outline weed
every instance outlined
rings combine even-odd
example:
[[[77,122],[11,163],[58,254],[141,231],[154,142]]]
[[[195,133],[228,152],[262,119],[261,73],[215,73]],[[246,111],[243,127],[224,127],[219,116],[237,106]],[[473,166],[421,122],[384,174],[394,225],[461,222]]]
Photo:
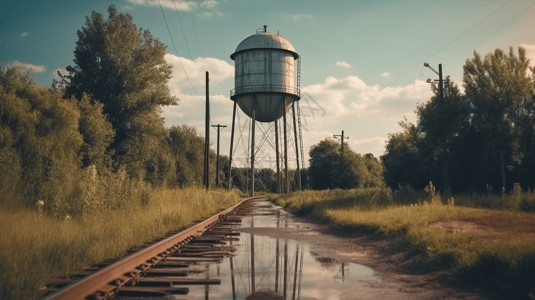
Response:
[[[112,200],[101,200],[100,205],[104,204],[103,208],[93,207],[94,203],[85,208],[86,213],[58,218],[40,212],[42,205],[46,210],[47,203],[38,203],[37,209],[30,210],[18,208],[0,209],[0,228],[4,228],[0,235],[0,299],[32,299],[38,297],[40,288],[50,281],[86,267],[92,264],[124,255],[128,249],[140,246],[171,231],[182,228],[197,220],[205,218],[236,203],[239,199],[235,192],[219,191],[210,192],[200,188],[189,188],[177,190],[157,190],[151,191],[143,187],[139,188],[129,184],[118,195],[127,195],[126,189],[133,189],[134,194],[143,191],[147,200],[129,204],[120,209],[109,209],[118,203]],[[119,183],[112,180],[109,184],[114,185]]]

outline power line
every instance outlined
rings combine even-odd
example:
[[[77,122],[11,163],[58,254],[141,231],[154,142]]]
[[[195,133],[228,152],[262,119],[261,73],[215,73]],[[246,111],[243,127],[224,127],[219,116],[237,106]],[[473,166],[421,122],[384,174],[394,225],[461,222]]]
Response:
[[[513,0],[509,0],[494,10],[488,15],[475,24],[452,40],[436,51],[432,54],[425,58],[424,61],[427,60],[435,55],[448,47],[452,44],[457,41],[462,37],[488,19],[497,12],[512,1]]]
[[[512,1],[513,0],[509,0],[495,9],[489,14],[466,30],[456,37],[434,52],[423,59],[416,63],[414,67],[391,83],[393,84],[399,81],[404,78],[411,73],[425,61],[429,60],[429,59],[445,49],[457,41],[465,35],[481,24],[492,16]]]
[[[197,96],[202,100],[202,99],[197,91],[193,85],[189,77],[188,73],[187,73],[180,57],[171,33],[162,7],[160,0],[158,0],[158,1],[161,11],[166,27],[174,49],[177,56],[179,60],[180,64],[189,83],[192,88]]]
[[[196,40],[197,46],[199,53],[199,57],[201,57],[201,60],[203,64],[203,66],[206,72],[206,66],[202,54],[197,34],[195,25],[188,0],[186,0],[186,2],[190,16],[191,21],[193,28],[194,33]]]
[[[175,13],[179,23],[180,27],[188,53],[192,61],[193,63],[194,61],[194,59],[189,46],[181,20],[179,15],[178,10],[176,6],[176,2],[174,0],[173,2],[175,9]],[[194,64],[194,65],[196,69],[199,76],[200,76],[200,72],[195,63]],[[205,71],[207,71],[206,68]],[[189,10],[189,5],[188,8]]]
[[[199,56],[203,65],[204,70],[208,72],[204,58],[202,54],[197,33],[191,8],[188,0],[184,1],[186,2],[188,9],[196,42],[199,53]],[[186,44],[189,53],[192,60],[193,62],[193,57],[190,50],[189,46],[186,40],[186,38],[180,18],[179,17],[179,21]],[[220,111],[216,102],[215,101],[210,104],[213,108],[214,111],[218,116]],[[195,67],[197,68],[197,66],[195,63]],[[177,16],[178,18],[178,13]],[[197,70],[199,73],[198,69]]]
[[[506,28],[510,26],[512,24],[520,17],[530,10],[535,4],[535,2],[532,2],[526,9],[522,9],[519,14],[518,14],[508,22],[504,25],[499,27],[499,28],[482,40],[475,44],[473,48],[477,48],[480,44],[487,40],[498,32],[502,31]]]

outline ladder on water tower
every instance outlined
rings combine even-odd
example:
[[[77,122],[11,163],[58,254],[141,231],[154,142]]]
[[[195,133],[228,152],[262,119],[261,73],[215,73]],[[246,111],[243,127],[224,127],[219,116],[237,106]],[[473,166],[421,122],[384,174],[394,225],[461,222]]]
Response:
[[[301,64],[301,60],[300,56],[297,60],[297,92],[300,97],[300,70]]]
[[[300,108],[299,101],[297,101],[297,110],[298,122],[299,140],[300,151],[301,161],[301,168],[304,169],[305,167],[303,145],[302,133],[301,118],[301,112]]]
[[[301,168],[304,169],[305,167],[304,155],[303,146],[302,131],[301,116],[301,112],[300,108],[299,101],[297,101],[297,112],[298,122],[299,142],[300,149],[301,163]],[[297,63],[297,87],[299,96],[301,95],[300,90],[300,71],[301,63],[300,65],[301,60],[302,59],[298,58]]]

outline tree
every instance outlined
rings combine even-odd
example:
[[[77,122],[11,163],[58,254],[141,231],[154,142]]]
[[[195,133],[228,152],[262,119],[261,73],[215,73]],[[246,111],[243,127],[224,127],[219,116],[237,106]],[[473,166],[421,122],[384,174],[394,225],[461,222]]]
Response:
[[[84,94],[81,100],[76,103],[80,112],[79,126],[79,130],[82,135],[84,142],[80,150],[82,166],[84,168],[94,165],[98,170],[102,171],[111,169],[111,154],[108,148],[109,148],[114,136],[114,132],[112,127],[102,112],[103,105],[98,102],[92,102],[87,95]]]
[[[433,87],[435,94],[429,101],[417,107],[416,113],[418,118],[417,124],[402,122],[403,132],[389,135],[385,153],[382,157],[385,168],[385,175],[388,185],[394,187],[407,184],[419,189],[431,181],[440,184],[440,178],[450,178],[452,188],[458,191],[468,192],[483,191],[500,191],[511,187],[513,182],[520,182],[525,187],[532,187],[535,183],[535,150],[535,133],[535,102],[533,77],[530,77],[525,49],[519,48],[516,54],[511,47],[508,53],[498,49],[482,58],[476,51],[473,58],[466,61],[463,80],[466,95],[461,94],[457,87],[446,79],[444,101],[439,101],[437,89]],[[442,189],[447,185],[447,179]]]
[[[74,53],[74,66],[67,66],[68,75],[63,76],[62,84],[57,84],[58,88],[64,86],[67,97],[74,96],[78,99],[82,99],[84,93],[102,104],[103,112],[111,124],[115,134],[110,146],[117,166],[124,164],[131,178],[141,178],[152,177],[151,171],[147,169],[147,163],[157,151],[166,134],[163,121],[160,115],[161,105],[176,104],[177,99],[170,95],[167,83],[171,75],[171,66],[164,60],[165,46],[157,39],[153,38],[149,30],[137,29],[130,15],[118,12],[112,4],[108,9],[108,19],[104,18],[102,14],[94,12],[86,20],[85,26],[77,31],[78,39]]]
[[[385,170],[385,179],[388,186],[395,188],[402,186],[410,186],[414,188],[421,188],[425,187],[429,180],[427,170],[422,163],[421,145],[422,135],[420,128],[416,125],[409,122],[406,119],[398,124],[403,128],[403,132],[394,133],[388,135],[388,140],[385,147],[385,152],[381,157]]]
[[[38,87],[36,83],[13,68],[7,69],[0,67],[0,123],[0,164],[2,172],[0,172],[0,202],[21,202],[28,206],[33,206],[39,200],[44,200],[47,209],[56,212],[70,205],[72,190],[75,185],[80,164],[79,150],[83,142],[82,137],[78,130],[80,113],[75,104],[64,99],[59,92]]]
[[[195,128],[185,125],[180,126],[173,126],[168,131],[167,141],[170,155],[175,167],[176,176],[175,183],[170,185],[186,186],[197,185],[202,185],[203,180],[204,142],[204,138],[198,135]],[[210,159],[209,174],[210,172],[210,185],[215,187],[216,161],[216,152],[211,149],[209,153]],[[225,176],[224,172],[220,172],[220,176]],[[226,182],[225,177],[221,181]]]
[[[508,184],[506,175],[521,166],[523,154],[520,147],[520,141],[523,130],[533,130],[526,128],[521,128],[522,120],[530,109],[526,106],[532,98],[532,81],[528,74],[528,66],[529,62],[524,48],[518,48],[517,56],[511,47],[507,55],[502,49],[497,49],[483,58],[475,51],[474,58],[467,60],[464,66],[464,73],[463,80],[467,99],[473,108],[470,123],[470,128],[472,135],[480,136],[482,144],[478,156],[481,160],[478,166],[478,170],[488,184],[505,188]]]
[[[335,141],[331,139],[324,139],[318,144],[311,147],[310,154],[310,165],[308,171],[311,189],[324,189],[341,188],[345,189],[361,187],[385,186],[383,181],[375,177],[382,172],[377,163],[368,156],[366,159],[356,153],[346,144],[342,154],[340,145]],[[370,169],[378,168],[370,171]]]
[[[443,93],[445,99],[440,99],[439,91],[436,85],[432,86],[434,94],[429,101],[418,106],[416,112],[418,119],[418,126],[422,136],[421,146],[420,149],[422,158],[431,172],[431,181],[438,183],[441,190],[448,193],[450,189],[450,170],[453,163],[451,156],[452,145],[469,122],[470,114],[470,109],[467,103],[461,94],[457,86],[449,80],[449,75],[445,80]]]

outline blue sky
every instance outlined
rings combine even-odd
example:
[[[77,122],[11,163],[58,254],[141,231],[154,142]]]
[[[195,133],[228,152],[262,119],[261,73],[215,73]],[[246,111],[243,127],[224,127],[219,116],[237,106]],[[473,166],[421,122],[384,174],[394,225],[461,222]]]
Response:
[[[310,146],[344,130],[351,148],[360,153],[382,154],[389,134],[400,130],[397,123],[405,117],[413,122],[415,105],[427,101],[431,95],[426,79],[438,77],[422,63],[429,62],[436,70],[442,62],[444,75],[448,75],[462,87],[462,68],[466,60],[473,57],[474,50],[485,56],[497,48],[525,47],[531,60],[535,62],[535,0],[456,0],[450,1],[428,0],[295,1],[219,0],[177,1],[167,0],[119,0],[97,1],[73,0],[0,0],[0,65],[21,67],[42,86],[50,86],[55,72],[73,64],[73,52],[77,38],[76,34],[93,10],[107,15],[106,8],[113,3],[120,12],[131,14],[136,25],[149,30],[167,46],[166,60],[173,65],[173,77],[169,83],[170,91],[180,98],[179,106],[164,108],[163,115],[168,125],[188,124],[197,128],[200,134],[204,134],[204,73],[207,69],[211,75],[212,124],[231,125],[232,105],[228,93],[233,87],[233,62],[229,57],[239,43],[264,25],[288,39],[301,56],[301,80],[304,148],[307,157]],[[221,132],[221,153],[229,155],[230,126]],[[248,128],[243,114],[240,127]],[[216,132],[212,129],[212,142],[214,149]],[[169,35],[162,13],[162,8],[170,31]],[[261,125],[262,130],[269,131],[269,126]],[[274,155],[265,150],[266,157]]]

